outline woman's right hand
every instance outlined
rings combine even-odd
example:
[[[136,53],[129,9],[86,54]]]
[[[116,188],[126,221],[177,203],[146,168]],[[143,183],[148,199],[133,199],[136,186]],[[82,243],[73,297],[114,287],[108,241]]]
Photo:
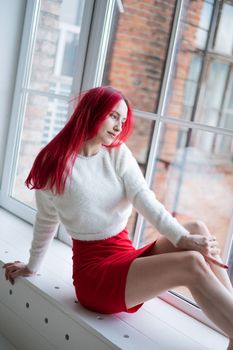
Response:
[[[34,274],[30,271],[25,264],[19,261],[14,261],[16,262],[12,262],[4,264],[3,267],[5,270],[5,276],[6,280],[9,280],[11,284],[14,284],[14,281],[16,277],[21,276],[27,277]]]
[[[218,245],[218,243],[215,237],[216,236],[208,235],[210,236],[205,236],[201,234],[190,234],[186,236],[182,236],[180,240],[178,242],[176,246],[182,250],[194,250],[199,252],[204,256],[205,260],[213,263],[223,268],[228,268],[228,266],[223,263],[224,262],[218,260],[218,256],[220,252]]]

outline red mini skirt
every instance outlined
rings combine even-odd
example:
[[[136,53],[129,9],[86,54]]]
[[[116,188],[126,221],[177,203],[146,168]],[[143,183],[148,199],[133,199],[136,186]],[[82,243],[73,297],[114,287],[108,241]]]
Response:
[[[100,313],[111,314],[124,311],[131,313],[136,312],[143,304],[143,303],[127,309],[125,302],[125,291],[127,275],[130,265],[136,258],[151,255],[155,241],[141,248],[137,249],[133,247],[132,242],[129,238],[127,229],[114,236],[101,240],[89,241],[73,240],[73,282],[78,300],[85,307],[89,309]]]

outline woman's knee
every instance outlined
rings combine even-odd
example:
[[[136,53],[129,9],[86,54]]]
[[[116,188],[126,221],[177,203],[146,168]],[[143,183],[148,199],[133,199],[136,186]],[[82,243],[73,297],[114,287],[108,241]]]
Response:
[[[195,220],[197,221],[188,222],[184,224],[184,227],[189,231],[194,234],[199,234],[207,237],[210,236],[210,233],[206,225],[203,221],[199,220]]]
[[[209,267],[202,254],[196,251],[188,251],[186,252],[185,261],[186,267],[190,277],[191,277],[191,283],[195,284],[200,281],[200,279],[204,278],[208,275],[209,271]]]

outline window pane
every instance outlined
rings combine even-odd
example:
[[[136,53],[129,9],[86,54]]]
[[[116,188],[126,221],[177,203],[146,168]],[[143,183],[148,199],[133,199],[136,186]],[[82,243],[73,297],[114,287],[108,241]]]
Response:
[[[230,137],[212,133],[164,123],[162,129],[159,145],[159,150],[155,161],[153,189],[157,197],[174,216],[182,223],[191,220],[201,220],[206,223],[211,233],[215,235],[219,242],[223,258],[226,254],[228,247],[228,238],[233,235],[233,229],[232,225],[233,219],[233,141],[233,137]],[[146,224],[140,246],[155,239],[159,234],[150,224]],[[185,297],[190,295],[185,292]]]
[[[205,49],[207,43],[208,33],[209,28],[213,9],[213,4],[211,4],[207,1],[206,1],[202,4],[201,5],[201,12],[199,24],[197,29],[196,38],[196,44],[199,49]]]
[[[125,12],[120,14],[118,19],[116,18],[112,29],[111,38],[108,49],[107,60],[105,67],[102,85],[112,85],[125,93],[132,102],[135,108],[149,112],[155,112],[157,109],[157,105],[163,76],[163,72],[171,30],[172,21],[175,8],[176,0],[168,0],[157,2],[150,2],[125,0],[123,4]]]
[[[229,85],[229,93],[228,100],[226,106],[228,108],[232,110],[233,110],[233,70],[231,73],[231,79]]]
[[[20,140],[18,147],[17,161],[12,188],[11,196],[15,199],[33,207],[35,206],[33,191],[28,191],[24,183],[35,157],[41,148],[47,144],[60,130],[63,126],[71,112],[73,105],[68,103],[73,82],[75,64],[76,54],[85,0],[42,0],[39,15],[37,30],[33,39],[35,43],[34,51],[32,53],[32,65],[27,90],[22,89],[21,94],[21,106],[19,118],[23,121]]]
[[[24,120],[23,131],[21,136],[21,140],[18,159],[18,164],[16,172],[12,195],[16,199],[30,206],[35,207],[33,191],[29,191],[24,184],[24,183],[32,165],[33,161],[40,149],[52,139],[60,130],[66,121],[69,104],[65,101],[59,99],[33,94],[29,94],[27,97],[27,106],[25,111]]]
[[[192,1],[186,0],[182,13],[177,50],[172,74],[172,78],[170,82],[169,91],[166,107],[166,113],[170,116],[187,120],[192,120],[193,116],[196,96],[199,86],[199,82],[201,70],[203,63],[203,56],[202,51],[206,45],[206,41],[209,31],[210,19],[213,9],[213,5],[205,1],[200,1],[197,7],[197,3]],[[190,113],[186,114],[188,106]]]
[[[153,130],[155,121],[153,121],[140,118],[135,118],[135,127],[133,133],[127,142],[127,146],[129,147],[136,159],[144,175],[145,175],[146,168],[148,155],[151,139],[151,134]],[[135,229],[137,214],[134,209],[127,225],[131,239],[133,240]]]
[[[205,89],[203,89],[203,98],[202,103],[200,103],[199,113],[198,117],[200,122],[213,126],[225,128],[229,129],[233,129],[233,117],[232,119],[233,111],[231,97],[233,94],[233,90],[232,77],[233,71],[230,65],[217,60],[211,60],[208,65],[207,68],[206,80]],[[216,85],[216,81],[218,82]]]
[[[233,4],[227,3],[226,2],[223,6],[219,23],[217,30],[216,40],[214,49],[220,52],[225,54],[232,55],[233,53]]]
[[[71,90],[75,66],[75,55],[78,44],[81,26],[81,22],[84,5],[84,0],[70,0],[56,1],[42,0],[35,43],[35,49],[33,54],[31,78],[29,84],[29,88],[39,90],[45,92],[50,92],[57,93],[68,96]]]
[[[178,41],[174,64],[172,68],[172,73],[169,87],[169,91],[166,102],[166,115],[180,119],[197,121],[198,116],[196,113],[196,107],[198,94],[200,90],[200,81],[203,64],[204,53],[210,29],[211,18],[213,11],[213,4],[209,1],[199,1],[198,3],[194,1],[186,0],[183,7],[179,32],[178,37]]]
[[[173,67],[173,74],[170,83],[169,95],[166,102],[166,115],[185,120],[203,123],[212,126],[233,129],[232,94],[232,65],[222,57],[221,59],[215,58],[213,54],[204,54],[204,50],[198,47],[195,37],[197,30],[205,28],[207,35],[208,35],[213,6],[209,1],[201,1],[197,7],[194,1],[187,1],[182,13],[182,24],[179,36],[179,44],[177,52],[176,61]]]
[[[143,173],[145,173],[146,166],[149,153],[151,137],[151,135],[153,131],[155,122],[154,121],[141,118],[135,118],[135,127],[133,133],[127,142],[127,144],[132,151],[139,164],[140,164],[143,170]]]

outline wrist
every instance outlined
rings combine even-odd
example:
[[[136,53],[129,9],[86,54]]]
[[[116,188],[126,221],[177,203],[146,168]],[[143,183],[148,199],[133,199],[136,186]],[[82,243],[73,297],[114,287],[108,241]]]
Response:
[[[177,247],[179,248],[183,248],[187,247],[187,243],[189,240],[189,235],[185,235],[181,236],[181,237],[177,243]]]

